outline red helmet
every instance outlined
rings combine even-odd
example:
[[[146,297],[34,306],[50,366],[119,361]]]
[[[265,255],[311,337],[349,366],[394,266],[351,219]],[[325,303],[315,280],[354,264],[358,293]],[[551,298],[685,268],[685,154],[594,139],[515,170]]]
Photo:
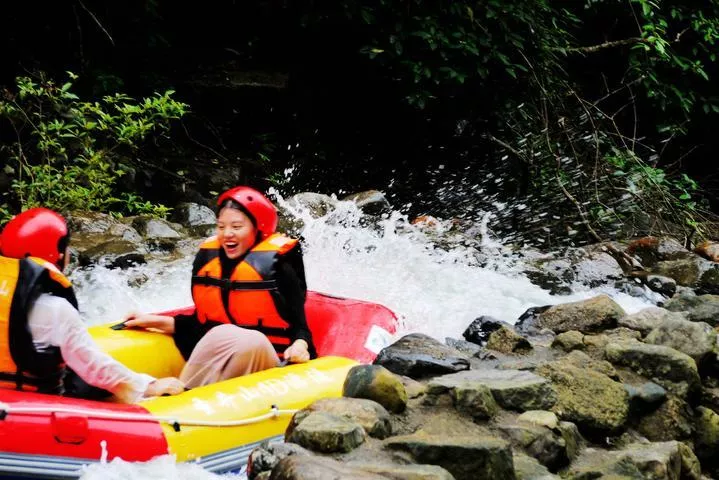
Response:
[[[27,210],[13,217],[5,226],[0,237],[0,251],[3,256],[20,259],[29,256],[38,257],[57,265],[67,245],[69,231],[64,218],[52,210],[37,207]]]
[[[276,209],[270,200],[257,190],[246,186],[237,186],[223,193],[218,199],[217,203],[218,207],[228,200],[232,200],[236,202],[246,209],[255,220],[257,230],[263,234],[263,236],[267,236],[275,232],[278,224],[278,217]]]

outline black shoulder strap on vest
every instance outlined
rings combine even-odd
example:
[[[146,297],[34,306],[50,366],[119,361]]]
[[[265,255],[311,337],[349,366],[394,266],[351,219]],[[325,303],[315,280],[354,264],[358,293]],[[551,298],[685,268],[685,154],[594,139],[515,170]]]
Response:
[[[72,287],[65,288],[50,278],[48,270],[44,267],[30,260],[24,259],[20,261],[20,269],[16,291],[12,301],[9,331],[10,343],[10,353],[17,366],[19,371],[11,376],[19,388],[24,384],[36,386],[41,392],[50,392],[61,393],[62,387],[62,378],[65,372],[59,348],[55,347],[48,348],[41,352],[37,351],[27,324],[27,317],[32,303],[41,293],[49,293],[66,299],[76,308],[77,302]],[[23,375],[23,371],[30,375]]]

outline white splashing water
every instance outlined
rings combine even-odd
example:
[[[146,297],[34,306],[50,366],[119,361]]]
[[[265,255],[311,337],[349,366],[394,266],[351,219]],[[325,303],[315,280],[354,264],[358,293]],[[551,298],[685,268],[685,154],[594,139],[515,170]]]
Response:
[[[207,471],[197,464],[189,463],[176,463],[174,456],[165,455],[143,463],[127,462],[117,458],[108,463],[100,463],[86,466],[80,480],[134,480],[138,479],[147,480],[209,480],[246,479],[246,474],[229,474],[220,476]]]
[[[487,217],[478,225],[483,240],[468,245],[460,242],[450,248],[439,248],[433,238],[451,235],[450,222],[439,222],[428,228],[411,225],[401,213],[393,212],[377,225],[370,225],[353,202],[338,202],[335,210],[320,218],[313,218],[308,210],[289,204],[278,196],[278,202],[305,223],[302,232],[307,281],[310,289],[336,295],[363,299],[383,304],[395,312],[401,320],[400,334],[408,332],[422,332],[443,341],[448,336],[458,338],[475,317],[486,314],[513,323],[525,310],[533,306],[561,303],[588,298],[601,293],[608,293],[630,314],[651,304],[647,301],[626,295],[610,288],[590,289],[577,286],[571,295],[555,296],[533,284],[523,275],[521,260],[486,235]],[[92,324],[117,320],[130,311],[157,311],[185,306],[191,303],[189,284],[192,260],[191,248],[185,258],[169,262],[155,262],[125,270],[110,270],[101,267],[75,271],[71,277],[76,287],[83,315]],[[146,464],[132,464],[118,460],[90,468],[83,479],[159,478],[214,479],[194,465],[176,466],[172,457],[162,457]],[[140,276],[147,276],[147,281],[138,287],[129,286]]]
[[[335,209],[321,218],[313,218],[307,209],[290,204],[278,196],[278,202],[305,224],[302,232],[305,264],[308,286],[312,290],[381,303],[394,311],[402,321],[402,332],[419,331],[441,340],[448,336],[458,337],[472,320],[481,315],[489,315],[513,323],[529,307],[584,299],[606,292],[630,313],[650,305],[648,301],[621,293],[609,287],[594,289],[577,286],[571,295],[555,296],[531,283],[522,273],[522,262],[486,233],[486,218],[477,226],[483,230],[479,244],[439,248],[433,239],[442,237],[446,240],[451,234],[449,222],[438,222],[429,227],[412,226],[404,215],[394,211],[377,225],[368,225],[367,219],[353,202],[339,201]],[[83,316],[92,324],[117,320],[130,311],[157,311],[185,306],[191,303],[189,280],[192,261],[191,246],[186,257],[170,262],[158,261],[124,270],[97,267],[73,272],[71,278],[77,290]],[[148,279],[138,287],[129,286],[139,277]]]

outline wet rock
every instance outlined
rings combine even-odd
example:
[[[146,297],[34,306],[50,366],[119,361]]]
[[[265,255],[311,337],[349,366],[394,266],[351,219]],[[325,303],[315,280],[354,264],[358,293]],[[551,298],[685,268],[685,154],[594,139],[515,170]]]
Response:
[[[216,215],[214,211],[207,206],[189,202],[185,202],[179,204],[173,208],[172,217],[173,221],[186,227],[211,226],[215,227],[216,221]]]
[[[467,328],[463,333],[463,337],[469,342],[482,346],[484,346],[493,332],[499,329],[503,326],[510,326],[507,322],[502,321],[490,316],[482,316],[475,319]]]
[[[677,312],[684,312],[688,320],[693,321],[703,321],[715,327],[719,324],[719,295],[708,294],[695,296],[682,294],[676,296],[664,303],[664,308],[670,311]]]
[[[401,376],[400,378],[409,399],[418,398],[426,392],[426,385],[423,383],[410,378],[405,376]]]
[[[143,265],[147,263],[144,255],[137,253],[130,253],[123,255],[119,256],[113,260],[109,263],[108,268],[115,269],[115,268],[124,269],[139,265]]]
[[[155,240],[162,239],[178,239],[182,237],[182,227],[179,225],[155,218],[151,218],[142,216],[137,216],[132,221],[132,227],[146,238]]]
[[[683,245],[674,239],[670,238],[644,237],[630,243],[626,250],[627,253],[638,258],[643,266],[648,267],[655,265],[658,262],[664,260],[673,260],[691,257],[691,253],[686,250]]]
[[[633,412],[645,412],[654,408],[668,397],[665,389],[653,382],[648,382],[638,386],[626,384],[624,386],[629,396],[630,405]]]
[[[587,300],[556,305],[551,307],[539,316],[538,325],[543,328],[547,328],[557,333],[575,330],[585,333],[596,332],[615,327],[618,319],[625,315],[624,309],[606,295],[601,295]]]
[[[693,358],[698,365],[705,359],[710,356],[715,356],[717,348],[717,333],[711,326],[703,322],[694,322],[685,320],[665,318],[662,323],[654,328],[645,338],[644,342],[656,345],[663,345],[672,348],[688,355]]]
[[[386,476],[365,471],[357,467],[341,463],[330,458],[315,456],[308,457],[302,456],[291,456],[281,459],[273,469],[269,479],[272,480],[336,480],[341,479],[364,480],[388,480]]]
[[[541,328],[539,325],[539,318],[541,314],[551,308],[551,305],[546,305],[544,306],[532,307],[526,310],[518,319],[514,326],[517,331],[526,334],[536,334],[540,332]]]
[[[566,446],[567,457],[572,461],[578,456],[585,442],[579,431],[578,427],[574,423],[565,421],[560,421],[556,430],[560,433],[565,442]]]
[[[469,358],[457,350],[444,345],[429,336],[417,333],[413,333],[403,337],[390,346],[383,349],[376,358],[374,363],[385,367],[396,374],[408,376],[417,379],[448,373],[461,371],[469,369]]]
[[[517,480],[560,480],[560,477],[554,475],[543,465],[534,458],[522,453],[514,452],[514,466]]]
[[[719,243],[712,241],[704,241],[695,248],[694,252],[703,257],[714,262],[719,262]]]
[[[478,436],[464,437],[460,436],[450,437],[418,433],[410,435],[394,437],[384,441],[385,448],[395,451],[400,451],[411,455],[417,463],[424,463],[437,465],[446,469],[458,480],[487,480],[504,479],[511,480],[515,479],[512,452],[508,443],[502,439],[486,436]]]
[[[381,475],[385,478],[396,480],[454,480],[454,477],[444,468],[434,465],[382,465],[352,462],[348,465],[358,468],[362,471]]]
[[[602,360],[596,360],[585,353],[581,351],[572,351],[570,354],[563,358],[561,362],[583,369],[591,370],[605,375],[614,380],[619,379],[615,368],[609,362]]]
[[[666,276],[658,275],[648,275],[645,279],[645,283],[651,290],[659,293],[668,297],[673,296],[676,292],[677,282],[672,278]]]
[[[604,347],[609,343],[617,341],[624,341],[639,340],[641,336],[640,332],[624,327],[618,327],[618,328],[606,330],[603,333],[594,335],[585,335],[583,339],[585,346],[585,351],[592,353],[599,349],[600,349],[603,354]]]
[[[580,429],[591,434],[616,432],[623,428],[628,418],[629,408],[628,394],[620,383],[614,381],[606,375],[591,370],[587,370],[559,361],[545,364],[538,368],[536,373],[550,379],[557,394],[557,401],[552,409],[560,418],[576,423]]]
[[[110,240],[115,240],[118,236],[123,240],[133,242],[142,240],[141,235],[130,226],[124,224],[119,220],[107,214],[96,212],[74,212],[66,217],[67,222],[73,237],[73,243],[79,242],[101,243]],[[100,240],[99,242],[94,241],[99,236]]]
[[[646,293],[645,288],[641,281],[637,278],[624,278],[619,280],[614,283],[614,288],[619,291],[633,297],[642,298],[646,298]]]
[[[297,425],[292,430],[286,441],[298,444],[310,450],[324,453],[349,452],[363,443],[366,437],[363,427],[357,423],[339,416],[323,412],[313,412],[308,415]]]
[[[531,411],[526,411],[517,417],[517,421],[521,423],[526,423],[531,425],[542,426],[552,429],[556,429],[558,427],[559,421],[555,413],[544,410],[535,410]]]
[[[134,273],[128,278],[127,283],[131,288],[138,288],[143,285],[149,280],[149,276],[143,273]]]
[[[512,329],[503,325],[498,329],[491,333],[487,342],[486,348],[492,350],[507,354],[528,354],[533,348],[529,341],[525,338],[518,334]]]
[[[719,293],[719,266],[715,265],[704,272],[702,274],[697,285],[696,290],[698,293],[707,294],[715,294]]]
[[[518,370],[472,370],[443,376],[432,379],[428,384],[427,395],[438,395],[460,387],[480,388],[476,385],[483,385],[489,388],[494,398],[501,407],[508,409],[521,411],[532,410],[545,410],[551,408],[556,400],[556,396],[547,380],[532,373]]]
[[[472,382],[461,383],[446,389],[447,385],[441,384],[435,384],[430,382],[427,387],[427,394],[424,400],[425,405],[434,405],[442,403],[439,397],[448,393],[455,408],[460,412],[465,413],[472,417],[476,421],[486,420],[493,417],[498,413],[499,409],[490,389],[484,384]]]
[[[390,414],[379,404],[371,400],[356,398],[324,398],[316,401],[307,407],[295,413],[286,431],[286,436],[291,436],[293,429],[313,412],[323,412],[347,419],[362,426],[367,434],[376,438],[383,439],[391,435]]]
[[[475,343],[463,340],[454,339],[449,337],[448,336],[445,340],[446,345],[459,351],[468,356],[474,356],[482,352],[482,347]]]
[[[590,251],[586,248],[582,248],[577,250],[576,254],[580,256],[573,266],[575,281],[591,287],[596,287],[606,283],[611,280],[617,280],[623,278],[623,271],[614,258],[606,252],[602,251]]]
[[[666,309],[658,307],[649,307],[630,315],[623,317],[618,320],[618,324],[623,327],[629,328],[640,332],[642,336],[646,335],[652,330],[660,325],[666,320],[685,320],[686,318],[682,313],[672,312]]]
[[[311,456],[312,453],[300,446],[292,443],[264,443],[252,451],[248,459],[247,475],[249,480],[253,480],[261,473],[271,471],[282,459],[292,455],[305,456]]]
[[[650,345],[639,342],[617,342],[608,344],[605,350],[606,358],[613,364],[627,367],[639,374],[651,379],[681,397],[685,397],[692,392],[698,391],[700,383],[697,367],[695,361],[687,355],[669,347],[658,345]]]
[[[686,450],[682,448],[680,442],[648,443],[644,444],[640,443],[631,444],[619,451],[604,451],[593,449],[588,449],[569,470],[565,478],[570,479],[580,479],[609,478],[610,474],[639,479],[649,478],[659,480],[676,480],[687,478],[698,478],[696,469],[687,471],[685,469],[695,465],[689,459],[683,462],[683,455],[686,455]]]
[[[584,336],[580,331],[571,330],[558,334],[551,343],[552,348],[556,348],[566,352],[570,352],[574,350],[582,350],[585,346],[583,340]]]
[[[658,262],[653,268],[651,272],[674,279],[678,285],[687,286],[691,287],[697,285],[702,274],[712,266],[710,262],[697,256],[693,256],[685,259]]]
[[[376,190],[370,190],[368,191],[356,193],[343,198],[343,200],[355,202],[360,209],[364,212],[371,215],[379,215],[390,210],[391,206],[383,193]]]
[[[528,269],[524,273],[531,282],[555,295],[560,294],[566,294],[571,292],[570,284],[574,281],[574,273],[572,269],[572,264],[569,260],[562,258],[548,258],[541,258],[531,262],[533,268]]]
[[[649,440],[657,442],[659,441],[686,440],[691,438],[693,430],[692,425],[693,414],[688,404],[684,401],[674,396],[669,396],[659,407],[649,413],[644,413],[637,426],[637,431]]]
[[[719,457],[716,452],[719,451],[719,415],[711,410],[704,407],[698,407],[695,423],[696,428],[695,441],[695,451],[703,467],[715,476],[719,473]]]
[[[701,398],[700,396],[701,405],[714,411],[715,413],[719,411],[719,388],[713,387],[703,387],[701,391]]]
[[[144,262],[144,255],[148,252],[144,246],[125,240],[112,240],[94,245],[84,249],[82,246],[74,246],[80,266],[99,265],[109,266],[117,259],[124,257],[140,259]]]
[[[303,192],[292,196],[288,200],[288,204],[292,207],[303,207],[309,210],[310,213],[313,218],[320,218],[336,208],[337,200],[329,196],[317,193],[309,192]]]
[[[504,434],[511,444],[514,450],[520,449],[537,460],[551,471],[556,471],[570,462],[566,450],[566,443],[562,437],[546,427],[522,424],[502,424],[497,427]]]
[[[344,397],[362,398],[372,400],[389,410],[396,413],[402,412],[406,407],[408,398],[407,393],[401,379],[380,365],[360,365],[352,368],[348,373],[343,386],[343,393]]]

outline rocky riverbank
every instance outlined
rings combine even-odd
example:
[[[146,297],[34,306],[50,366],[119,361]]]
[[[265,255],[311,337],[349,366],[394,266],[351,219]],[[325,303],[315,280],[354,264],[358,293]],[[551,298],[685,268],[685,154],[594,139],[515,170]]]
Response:
[[[719,324],[719,274],[715,244],[708,243],[691,252],[670,238],[644,238],[547,253],[514,248],[488,246],[481,227],[424,217],[405,224],[434,241],[436,248],[451,249],[459,245],[476,252],[476,262],[490,266],[493,256],[505,255],[534,282],[560,294],[575,284],[608,285],[652,301],[658,305],[630,315],[604,294],[581,302],[535,306],[516,319],[496,319],[478,314],[461,338],[436,339],[417,333],[406,335],[382,351],[373,365],[357,366],[347,378],[343,398],[323,399],[295,415],[286,433],[286,443],[261,448],[252,453],[250,478],[290,479],[371,478],[416,479],[491,479],[610,478],[695,479],[719,476],[719,378],[716,331]],[[175,223],[139,217],[120,219],[94,215],[75,215],[72,220],[76,268],[99,264],[116,269],[151,260],[191,255],[199,239],[211,232],[215,217],[207,207],[191,204],[175,213]],[[379,222],[390,207],[377,191],[352,196],[365,213],[368,224]],[[313,216],[331,215],[338,201],[318,194],[301,194],[288,200],[288,205],[305,205]],[[284,215],[283,229],[298,232],[302,226],[292,215]]]
[[[250,479],[292,480],[349,478],[364,479],[574,479],[696,479],[719,476],[719,364],[717,360],[717,333],[707,313],[719,304],[719,296],[685,294],[666,303],[666,308],[652,307],[629,316],[606,295],[584,301],[553,306],[514,326],[486,317],[477,318],[466,330],[463,339],[448,339],[443,343],[421,334],[406,335],[380,353],[373,365],[355,366],[346,379],[343,398],[321,400],[294,415],[285,437],[288,443],[261,447],[252,453]]]

